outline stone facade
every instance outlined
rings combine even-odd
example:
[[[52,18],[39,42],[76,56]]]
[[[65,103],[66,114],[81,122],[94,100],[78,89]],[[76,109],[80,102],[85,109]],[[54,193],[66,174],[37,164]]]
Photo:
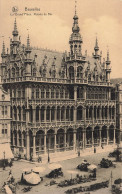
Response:
[[[10,113],[10,94],[3,90],[1,83],[0,85],[0,144],[3,143],[10,143],[10,120],[11,122]],[[1,80],[1,76],[0,78]]]
[[[119,143],[122,141],[122,83],[120,83],[116,85],[116,121],[117,135],[117,139]]]
[[[13,39],[10,40],[10,53],[6,53],[4,44],[3,42],[2,61],[1,67],[3,87],[10,92],[11,102],[11,115],[12,119],[11,126],[11,142],[15,155],[19,153],[28,159],[32,156],[34,161],[38,155],[50,152],[54,152],[81,149],[85,149],[89,147],[106,145],[111,144],[115,144],[116,114],[116,105],[115,98],[113,95],[113,86],[110,82],[110,72],[111,72],[109,56],[109,52],[107,52],[107,59],[102,59],[102,52],[99,53],[99,47],[97,37],[95,43],[94,52],[91,57],[82,54],[82,45],[83,41],[80,33],[80,29],[78,23],[78,17],[75,12],[71,36],[69,42],[70,48],[70,52],[60,53],[54,51],[32,48],[30,45],[30,39],[28,35],[26,46],[21,44],[21,41],[18,35],[17,25],[15,19],[13,34]]]

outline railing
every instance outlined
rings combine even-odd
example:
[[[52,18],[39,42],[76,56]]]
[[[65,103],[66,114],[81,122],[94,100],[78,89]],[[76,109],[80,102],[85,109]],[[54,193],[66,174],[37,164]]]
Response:
[[[113,84],[112,83],[104,82],[90,81],[83,79],[85,78],[81,79],[76,78],[71,79],[63,78],[65,79],[57,78],[50,78],[38,77],[26,76],[22,76],[24,77],[8,78],[2,78],[2,82],[4,83],[23,82],[28,81],[32,82],[30,81],[37,82],[43,82],[41,83],[46,82],[56,83],[65,84],[71,84],[75,83],[84,84],[92,85],[103,86],[113,86]]]
[[[75,124],[78,128],[78,125],[84,125],[84,120],[80,120],[78,121],[74,122],[76,121],[45,121],[47,122],[42,121],[34,123],[28,122],[28,126],[31,127],[43,127],[58,126],[56,127],[61,126],[70,126],[74,127]],[[107,120],[109,119],[104,120],[102,119],[100,120],[86,120],[86,124],[108,124],[115,123],[115,119]]]

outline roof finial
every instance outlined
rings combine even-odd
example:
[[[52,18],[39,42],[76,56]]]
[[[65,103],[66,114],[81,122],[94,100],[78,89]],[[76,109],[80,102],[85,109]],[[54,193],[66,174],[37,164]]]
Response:
[[[77,0],[75,0],[75,16],[77,13]]]
[[[29,35],[28,33],[27,42],[27,46],[29,49],[30,45],[30,40]]]
[[[109,48],[107,44],[107,61],[109,61]]]
[[[17,31],[17,26],[16,19],[15,17],[14,27],[14,31]]]

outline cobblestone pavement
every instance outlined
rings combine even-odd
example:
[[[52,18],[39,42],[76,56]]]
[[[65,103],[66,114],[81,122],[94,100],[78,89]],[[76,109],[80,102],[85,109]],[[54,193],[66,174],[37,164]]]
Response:
[[[98,153],[93,154],[93,153],[86,154],[86,152],[82,157],[82,155],[79,157],[75,156],[75,158],[68,159],[66,160],[62,160],[59,162],[57,163],[61,164],[64,173],[64,177],[58,178],[56,180],[57,184],[58,183],[62,180],[67,179],[72,177],[73,179],[76,175],[77,174],[87,174],[87,172],[81,172],[75,168],[79,164],[80,164],[82,159],[86,159],[89,163],[92,163],[96,165],[100,163],[100,161],[103,157],[106,158],[107,158],[109,152],[112,151],[113,147],[112,149],[101,151]],[[43,179],[45,180],[38,185],[32,187],[31,191],[27,192],[30,194],[37,194],[35,193],[44,194],[62,194],[68,189],[81,186],[90,185],[91,183],[85,183],[80,184],[72,186],[73,187],[70,186],[62,188],[57,187],[57,185],[49,186],[44,186],[51,181],[49,180],[51,179],[45,178]],[[121,167],[120,163],[116,163],[116,168],[110,167],[112,168],[104,169],[98,167],[97,174],[97,180],[93,182],[92,183],[99,182],[103,181],[108,180],[110,179],[111,171],[113,176],[113,181],[116,179],[121,177]],[[16,180],[16,181],[20,181],[21,176],[23,169],[27,168],[31,168],[38,165],[39,166],[44,166],[46,169],[48,164],[46,163],[39,164],[37,163],[33,163],[22,161],[14,161],[14,164],[11,169],[12,169],[12,173]],[[8,167],[3,171],[1,168],[0,171],[0,188],[6,180],[7,179],[10,168]],[[102,189],[98,191],[94,192],[91,192],[91,194],[93,193],[98,194],[107,194],[111,193],[109,188],[105,189]],[[22,190],[25,186],[21,185],[18,185],[17,190],[17,194],[21,194],[23,193]],[[65,156],[64,159],[66,159]],[[114,160],[114,158],[111,159]]]

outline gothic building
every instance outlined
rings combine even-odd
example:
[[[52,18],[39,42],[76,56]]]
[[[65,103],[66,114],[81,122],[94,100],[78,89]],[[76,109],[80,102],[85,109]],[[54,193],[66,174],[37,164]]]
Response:
[[[76,11],[73,20],[72,33],[69,40],[70,52],[61,53],[54,51],[32,48],[30,44],[30,39],[28,35],[27,40],[27,45],[22,45],[17,28],[16,19],[14,24],[13,37],[10,41],[10,53],[5,51],[5,46],[3,42],[1,70],[3,87],[10,92],[11,104],[11,115],[12,119],[11,126],[11,145],[15,155],[20,152],[22,158],[25,156],[28,160],[31,155],[34,161],[38,156],[49,152],[57,152],[70,150],[85,149],[95,146],[99,146],[111,144],[115,144],[116,112],[116,104],[113,92],[113,86],[110,82],[110,77],[111,69],[110,65],[109,52],[107,52],[107,58],[102,61],[102,52],[99,51],[98,40],[95,41],[94,52],[91,56],[83,55],[82,50],[83,40],[80,31]]]

